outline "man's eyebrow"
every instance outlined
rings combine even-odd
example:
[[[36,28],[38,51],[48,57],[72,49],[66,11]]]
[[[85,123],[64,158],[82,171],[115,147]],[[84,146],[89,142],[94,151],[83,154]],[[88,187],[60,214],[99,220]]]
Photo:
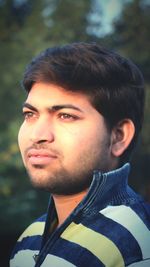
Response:
[[[29,110],[37,111],[37,109],[33,106],[30,104],[26,102],[24,103],[23,103],[22,107],[24,108],[25,107],[31,109]]]
[[[54,111],[58,111],[62,109],[73,109],[83,113],[83,110],[78,107],[71,104],[64,104],[60,105],[54,105],[50,107],[48,107],[48,110],[53,112]],[[23,108],[25,107],[30,109],[31,110],[38,112],[36,111],[38,111],[37,108],[36,108],[30,104],[26,102],[24,103],[23,104]]]
[[[50,110],[54,111],[58,111],[62,109],[73,109],[83,113],[83,111],[78,107],[71,104],[64,104],[60,105],[55,105],[49,108]]]

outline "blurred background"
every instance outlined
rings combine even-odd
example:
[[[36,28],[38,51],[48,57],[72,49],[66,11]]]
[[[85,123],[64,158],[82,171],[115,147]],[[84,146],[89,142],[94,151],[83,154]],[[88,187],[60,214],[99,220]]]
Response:
[[[22,120],[21,114],[22,104],[25,98],[25,94],[20,84],[26,64],[36,55],[45,48],[56,45],[60,45],[76,41],[95,41],[118,52],[122,55],[131,59],[137,64],[143,73],[145,79],[147,95],[145,110],[145,118],[143,131],[133,158],[133,167],[130,176],[129,182],[132,187],[150,202],[150,173],[149,169],[150,163],[150,125],[149,121],[150,113],[150,77],[149,73],[150,69],[150,1],[142,0],[52,0],[0,0],[0,105],[0,266],[7,267],[10,252],[17,238],[25,228],[29,224],[37,217],[46,212],[47,204],[49,195],[47,193],[35,190],[30,184],[29,180],[22,164],[17,144],[17,133]]]

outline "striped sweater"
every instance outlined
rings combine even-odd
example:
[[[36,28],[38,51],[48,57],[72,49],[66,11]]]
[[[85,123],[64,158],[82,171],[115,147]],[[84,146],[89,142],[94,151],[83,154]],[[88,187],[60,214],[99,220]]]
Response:
[[[127,185],[127,181],[130,167],[129,164],[125,164],[122,168],[103,174],[98,171],[94,171],[94,177],[89,190],[86,196],[83,200],[75,209],[72,213],[60,227],[56,229],[54,227],[56,220],[56,212],[53,200],[51,197],[47,214],[43,216],[30,225],[20,237],[12,253],[10,263],[10,267],[72,267],[76,266],[79,267],[122,267],[126,266],[131,267],[150,267],[150,206]]]

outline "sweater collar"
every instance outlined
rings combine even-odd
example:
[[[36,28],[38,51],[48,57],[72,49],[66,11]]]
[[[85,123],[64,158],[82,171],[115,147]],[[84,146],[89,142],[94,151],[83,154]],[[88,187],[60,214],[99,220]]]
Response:
[[[74,211],[74,215],[80,211],[86,211],[92,208],[94,212],[96,208],[100,209],[105,207],[108,205],[116,205],[123,204],[131,202],[135,202],[137,199],[137,195],[128,185],[128,178],[130,170],[130,165],[131,164],[127,163],[120,168],[107,172],[103,173],[98,170],[95,170],[93,175],[93,179],[91,185],[87,194],[82,201]]]
[[[59,229],[60,232],[73,220],[76,218],[80,218],[80,216],[84,216],[84,214],[88,214],[95,213],[108,205],[117,205],[121,204],[126,201],[134,201],[137,199],[137,195],[128,187],[127,182],[130,169],[130,164],[128,163],[122,167],[118,169],[108,172],[102,173],[98,170],[94,170],[93,178],[92,182],[87,194],[66,220],[63,224]],[[43,237],[42,245],[45,243],[49,235],[50,226],[56,218],[56,212],[54,203],[52,198],[50,198],[50,202],[48,210],[45,229]]]

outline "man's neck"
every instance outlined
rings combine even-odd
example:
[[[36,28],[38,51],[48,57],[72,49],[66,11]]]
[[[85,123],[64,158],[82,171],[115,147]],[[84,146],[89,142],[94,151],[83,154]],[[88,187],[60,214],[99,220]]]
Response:
[[[86,194],[88,190],[86,190],[82,192],[74,195],[69,195],[63,196],[57,195],[53,195],[53,197],[56,209],[58,218],[58,226],[60,226],[66,219],[71,213],[75,208],[82,200]]]

